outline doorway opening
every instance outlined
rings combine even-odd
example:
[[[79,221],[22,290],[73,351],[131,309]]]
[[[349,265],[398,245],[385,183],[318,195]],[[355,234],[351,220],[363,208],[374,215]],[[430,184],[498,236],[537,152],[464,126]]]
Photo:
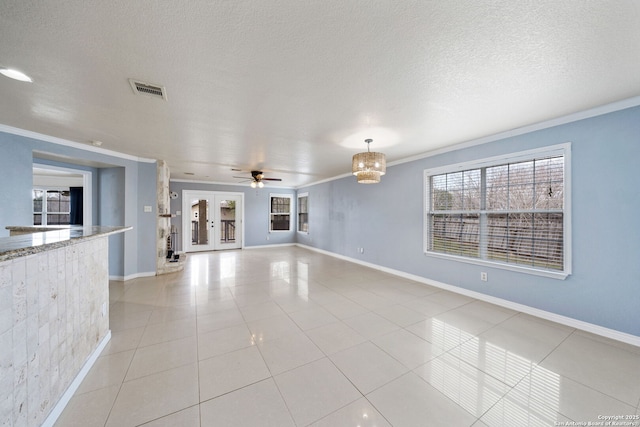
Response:
[[[92,226],[92,175],[91,171],[33,163],[33,184],[32,188],[33,210],[33,225],[72,225]]]

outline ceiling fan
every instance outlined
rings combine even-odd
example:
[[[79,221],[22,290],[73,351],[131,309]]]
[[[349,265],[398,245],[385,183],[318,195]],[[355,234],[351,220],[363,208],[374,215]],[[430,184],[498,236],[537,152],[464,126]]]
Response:
[[[251,181],[250,187],[255,188],[260,188],[264,187],[263,181],[283,181],[279,178],[268,178],[264,177],[263,171],[259,171],[253,170],[255,171],[251,171],[251,179],[247,179]],[[234,178],[244,178],[246,177],[234,176]]]

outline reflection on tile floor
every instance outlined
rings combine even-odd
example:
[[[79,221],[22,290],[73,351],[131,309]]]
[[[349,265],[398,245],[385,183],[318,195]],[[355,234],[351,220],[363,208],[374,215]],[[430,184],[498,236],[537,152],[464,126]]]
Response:
[[[640,348],[610,340],[297,247],[286,247],[190,254],[184,272],[111,284],[111,340],[59,419],[56,426],[328,426],[554,426],[556,422],[597,423],[599,415],[640,415]]]

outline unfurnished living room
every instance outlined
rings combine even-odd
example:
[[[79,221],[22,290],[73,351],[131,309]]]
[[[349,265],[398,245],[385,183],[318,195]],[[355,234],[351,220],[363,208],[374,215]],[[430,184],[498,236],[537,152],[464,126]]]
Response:
[[[499,1],[325,0],[93,1],[1,0],[0,5],[0,168],[4,181],[0,194],[0,425],[11,427],[394,426],[640,426],[640,3],[636,0]]]

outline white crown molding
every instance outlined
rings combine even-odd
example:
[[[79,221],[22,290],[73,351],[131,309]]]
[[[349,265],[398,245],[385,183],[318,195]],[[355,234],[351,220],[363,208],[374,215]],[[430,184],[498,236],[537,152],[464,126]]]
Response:
[[[193,184],[209,184],[216,185],[231,186],[250,187],[250,183],[246,184],[238,183],[233,183],[213,181],[200,180],[180,179],[170,179],[170,182],[195,183]],[[261,189],[284,189],[295,190],[296,187],[272,186],[266,186]],[[256,190],[260,190],[258,187]]]
[[[340,175],[339,175],[329,178],[303,185],[294,188],[297,190],[298,189],[305,188],[336,180],[352,176],[354,175],[351,173],[345,173]]]
[[[488,136],[429,151],[416,155],[386,163],[390,167],[443,154],[448,152],[455,151],[500,140],[562,125],[634,107],[640,106],[640,96],[633,97],[601,106],[555,118]],[[297,187],[295,189],[304,188],[344,178],[352,174],[343,174],[334,177]]]
[[[2,132],[52,143],[82,150],[124,159],[145,163],[153,163],[157,161],[156,159],[151,159],[130,155],[115,151],[93,146],[72,141],[61,138],[13,127],[2,124],[0,124],[0,132]]]
[[[439,149],[434,150],[388,163],[387,166],[393,166],[438,155],[504,139],[558,126],[602,115],[638,106],[640,105],[640,96],[639,96],[616,102],[555,118],[488,136],[460,143]]]
[[[640,95],[626,99],[548,120],[502,132],[492,135],[425,152],[420,154],[389,162],[386,167],[390,167],[418,160],[499,140],[561,125],[622,110],[640,105]],[[158,160],[143,158],[67,140],[18,128],[0,124],[0,132],[4,132],[88,151],[139,162],[152,163]],[[348,177],[351,173],[347,173],[296,187],[277,187],[297,190]],[[188,180],[175,179],[169,181],[229,185],[242,185],[244,184],[224,183],[210,181]]]

